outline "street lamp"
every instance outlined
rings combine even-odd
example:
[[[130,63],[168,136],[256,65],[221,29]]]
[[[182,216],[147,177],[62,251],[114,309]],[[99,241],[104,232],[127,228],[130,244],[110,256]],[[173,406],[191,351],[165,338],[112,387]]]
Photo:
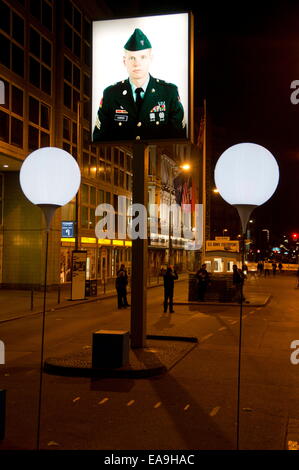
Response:
[[[45,317],[46,305],[47,275],[49,233],[51,221],[56,209],[66,204],[73,199],[79,189],[81,178],[79,166],[75,160],[70,154],[63,150],[55,147],[45,147],[32,152],[24,161],[21,167],[20,174],[20,184],[23,192],[29,201],[41,208],[44,214],[46,222],[45,270],[42,322],[41,350],[40,369],[40,382],[38,412],[37,439],[37,449],[39,449],[40,422],[41,408],[42,384],[43,357],[44,351]]]
[[[242,226],[242,269],[244,262],[244,251],[246,229],[249,217],[253,210],[258,206],[266,202],[273,194],[278,184],[279,178],[279,169],[276,161],[272,154],[262,146],[252,143],[241,143],[228,148],[220,157],[217,162],[214,173],[215,181],[216,186],[224,200],[235,207],[238,211]],[[237,432],[237,450],[239,447],[239,424],[240,402],[240,382],[241,360],[242,330],[243,285],[241,290],[240,311],[239,353],[238,366]]]

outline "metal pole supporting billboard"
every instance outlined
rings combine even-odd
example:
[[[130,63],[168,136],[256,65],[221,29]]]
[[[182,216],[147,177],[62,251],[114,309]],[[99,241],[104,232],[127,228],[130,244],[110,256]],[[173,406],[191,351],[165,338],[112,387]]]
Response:
[[[148,239],[139,237],[132,240],[132,255],[131,314],[131,348],[144,348],[146,345],[146,321],[147,299]],[[147,208],[148,202],[148,186],[147,182],[148,176],[148,148],[146,144],[140,143],[133,144],[133,204],[140,204]]]

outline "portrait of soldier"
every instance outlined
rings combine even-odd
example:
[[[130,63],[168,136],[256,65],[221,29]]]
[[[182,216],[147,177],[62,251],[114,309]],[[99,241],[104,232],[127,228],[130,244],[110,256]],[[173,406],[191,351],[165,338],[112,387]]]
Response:
[[[136,29],[125,44],[123,62],[128,74],[128,78],[108,87],[104,91],[97,114],[93,135],[93,142],[105,141],[126,140],[182,138],[186,137],[186,128],[184,116],[184,111],[176,85],[154,77],[150,75],[149,71],[152,59],[152,46],[146,35],[140,29]]]

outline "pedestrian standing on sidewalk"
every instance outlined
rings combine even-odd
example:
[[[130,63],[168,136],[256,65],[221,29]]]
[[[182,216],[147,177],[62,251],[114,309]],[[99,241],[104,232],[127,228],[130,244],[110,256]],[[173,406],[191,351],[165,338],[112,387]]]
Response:
[[[281,262],[280,261],[278,265],[279,273],[282,274],[282,272],[283,266]]]
[[[169,311],[170,313],[174,313],[173,306],[174,284],[174,280],[178,280],[178,276],[175,270],[170,266],[168,266],[166,270],[167,271],[162,272],[162,273],[164,280],[164,313],[166,313],[169,305]]]
[[[245,277],[241,269],[238,269],[237,265],[233,264],[233,285],[235,289],[235,291],[234,300],[235,300],[240,303],[242,299],[242,294],[244,282]],[[245,301],[245,297],[243,295],[243,301]]]
[[[297,277],[297,288],[299,288],[299,267],[298,267],[296,275]]]
[[[265,260],[264,267],[264,277],[269,276],[270,276],[270,271],[271,267],[272,267],[270,262],[267,260],[266,262]]]
[[[272,263],[272,273],[274,277],[276,275],[277,265],[277,264],[274,260]]]
[[[129,305],[127,301],[127,294],[128,276],[124,264],[122,264],[117,272],[116,285],[117,294],[118,300],[118,309],[125,308]]]
[[[197,284],[198,296],[198,300],[200,301],[204,301],[205,299],[205,294],[207,290],[208,286],[210,282],[210,277],[208,272],[206,268],[206,264],[203,264],[199,270],[197,272],[195,276]]]

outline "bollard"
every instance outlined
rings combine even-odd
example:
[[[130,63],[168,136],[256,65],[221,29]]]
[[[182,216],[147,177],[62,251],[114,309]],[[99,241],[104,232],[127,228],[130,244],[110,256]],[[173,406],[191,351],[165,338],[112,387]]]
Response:
[[[58,288],[58,298],[57,303],[60,304],[61,294],[61,286],[59,283]]]
[[[104,295],[106,292],[106,280],[104,275]]]
[[[0,390],[0,441],[4,439],[5,435],[5,423],[6,411],[5,413],[6,407],[6,390],[2,390],[4,389]]]
[[[34,290],[32,287],[31,292],[31,311],[33,311],[34,305]]]

